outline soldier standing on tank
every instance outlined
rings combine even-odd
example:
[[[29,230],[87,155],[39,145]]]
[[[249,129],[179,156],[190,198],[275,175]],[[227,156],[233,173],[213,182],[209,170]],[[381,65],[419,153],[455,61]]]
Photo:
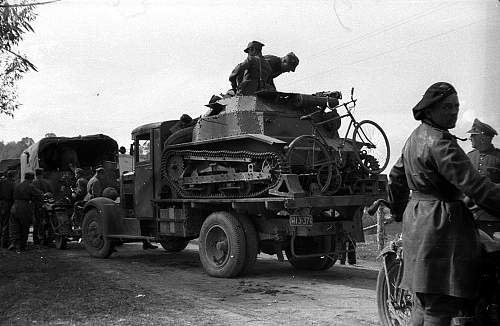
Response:
[[[475,118],[472,127],[469,131],[473,150],[467,154],[474,166],[480,174],[488,178],[495,183],[500,183],[500,149],[496,148],[492,143],[493,136],[497,135],[497,131],[489,125]],[[495,216],[490,214],[476,205],[467,197],[466,202],[471,209],[478,225],[483,231],[487,232],[490,236],[494,233],[500,231],[500,217]]]
[[[11,245],[8,250],[11,250],[15,248],[18,253],[26,249],[27,245],[29,230],[33,217],[33,202],[41,200],[43,193],[33,185],[34,173],[30,172],[26,172],[23,181],[15,186],[13,194],[13,199],[14,201],[11,209],[10,226],[10,231]]]
[[[270,64],[266,61],[262,55],[262,47],[265,45],[257,41],[251,41],[244,51],[244,52],[249,54],[246,60],[236,66],[231,73],[229,79],[233,91],[238,95],[251,95],[262,90],[272,90],[276,89],[270,83],[272,71]]]
[[[15,181],[16,171],[11,170],[7,171],[7,177],[0,180],[0,246],[3,248],[7,248],[9,245],[9,232],[10,210],[13,203],[13,194],[15,185]]]
[[[33,244],[37,245],[40,244],[40,241],[43,236],[43,230],[41,229],[41,225],[43,217],[44,212],[43,207],[43,198],[38,199],[33,202],[34,211],[33,218]],[[47,180],[43,178],[43,168],[36,168],[35,171],[35,178],[32,184],[37,188],[44,194],[49,193],[53,193],[53,190],[50,184]]]
[[[272,70],[270,79],[269,83],[271,84],[273,88],[276,88],[273,79],[279,76],[285,72],[294,72],[299,63],[298,57],[292,52],[291,52],[284,56],[280,58],[280,57],[272,55],[263,55],[264,59],[270,64]]]

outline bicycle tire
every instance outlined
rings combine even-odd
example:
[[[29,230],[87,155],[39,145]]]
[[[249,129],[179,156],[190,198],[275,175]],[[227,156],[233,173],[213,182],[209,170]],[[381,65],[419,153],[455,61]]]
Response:
[[[390,147],[388,139],[383,129],[376,123],[370,120],[363,120],[356,125],[353,132],[353,139],[355,148],[359,144],[363,144],[358,151],[354,151],[356,158],[363,169],[372,174],[378,174],[385,170],[389,162],[390,156]],[[370,160],[372,157],[377,161]],[[364,151],[363,155],[360,154]]]
[[[313,156],[311,166],[306,166],[307,161],[310,157],[308,152],[304,164],[302,164],[304,171],[309,174],[313,171],[319,171],[326,166],[326,179],[322,179],[320,173],[316,173],[316,180],[320,188],[319,192],[322,193],[328,190],[329,187],[332,180],[333,172],[333,165],[334,163],[328,150],[328,146],[325,144],[318,138],[312,135],[301,135],[293,140],[288,146],[286,157],[290,166],[292,169],[292,174],[297,172],[293,171],[293,167],[299,165],[292,161],[294,158],[293,151],[304,150],[304,148],[297,148],[302,144],[310,142],[314,146],[311,146],[313,153],[317,152],[313,147],[317,145],[320,151],[324,157],[321,162],[326,162],[326,163],[314,165],[315,157]],[[300,170],[298,175],[301,176]],[[303,189],[307,191],[311,189]]]

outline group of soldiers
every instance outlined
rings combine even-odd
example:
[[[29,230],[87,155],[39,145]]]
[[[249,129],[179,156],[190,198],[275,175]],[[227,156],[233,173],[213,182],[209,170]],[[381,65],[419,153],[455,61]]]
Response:
[[[272,91],[276,90],[274,79],[285,72],[294,72],[299,62],[298,58],[292,51],[283,57],[271,55],[263,55],[262,52],[263,43],[256,41],[251,41],[243,51],[248,54],[246,59],[235,67],[231,73],[229,79],[233,94],[240,95],[252,95],[259,91],[263,91],[267,90]]]
[[[26,250],[30,226],[33,226],[33,230],[32,237],[34,245],[40,245],[43,238],[43,228],[41,224],[44,213],[43,203],[45,198],[53,196],[56,191],[48,180],[44,178],[44,169],[38,168],[33,172],[25,172],[23,181],[17,182],[17,171],[12,170],[6,171],[5,175],[0,178],[0,247],[19,252]],[[101,167],[96,168],[94,176],[88,181],[83,175],[83,170],[79,168],[74,169],[75,178],[76,182],[71,189],[72,202],[76,204],[104,195],[107,190],[103,188],[102,180],[104,175],[104,169]]]

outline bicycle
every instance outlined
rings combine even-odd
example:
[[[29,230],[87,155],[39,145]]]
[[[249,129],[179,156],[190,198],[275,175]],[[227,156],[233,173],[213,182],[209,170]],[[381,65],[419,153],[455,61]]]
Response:
[[[302,135],[294,139],[288,146],[287,158],[290,166],[302,166],[298,176],[315,176],[318,189],[314,189],[322,193],[326,191],[335,192],[340,186],[342,178],[339,171],[345,167],[346,156],[345,152],[352,151],[356,160],[364,170],[370,174],[379,174],[387,167],[390,155],[390,149],[388,139],[382,128],[376,123],[370,120],[357,121],[352,112],[356,105],[357,99],[354,99],[354,88],[351,88],[351,100],[332,107],[328,104],[324,107],[318,107],[318,110],[300,117],[300,120],[308,120],[312,126],[312,135]],[[330,146],[319,128],[324,125],[344,118],[349,116],[350,120],[344,138],[340,138],[336,148]],[[336,116],[317,122],[312,118],[319,114],[324,114],[327,109],[336,114]],[[344,106],[346,113],[338,116],[337,108]],[[333,189],[331,184],[334,178]],[[303,155],[305,150],[308,155]],[[353,131],[350,137],[351,128]]]

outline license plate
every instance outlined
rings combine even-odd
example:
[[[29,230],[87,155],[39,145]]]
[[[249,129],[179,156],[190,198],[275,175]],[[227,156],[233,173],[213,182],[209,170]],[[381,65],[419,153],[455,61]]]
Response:
[[[313,217],[309,215],[290,215],[289,220],[290,225],[293,226],[312,226],[313,224]]]

